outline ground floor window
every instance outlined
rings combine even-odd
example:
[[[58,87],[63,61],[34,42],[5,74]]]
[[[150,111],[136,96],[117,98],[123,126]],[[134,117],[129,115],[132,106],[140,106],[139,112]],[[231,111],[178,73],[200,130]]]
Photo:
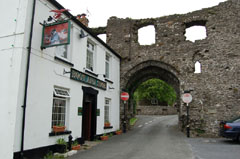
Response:
[[[107,98],[105,98],[104,114],[104,121],[105,123],[110,122],[110,109],[111,99]]]
[[[70,96],[69,93],[69,91],[64,89],[54,88],[53,102],[52,113],[52,126],[66,126],[66,113],[67,101]]]

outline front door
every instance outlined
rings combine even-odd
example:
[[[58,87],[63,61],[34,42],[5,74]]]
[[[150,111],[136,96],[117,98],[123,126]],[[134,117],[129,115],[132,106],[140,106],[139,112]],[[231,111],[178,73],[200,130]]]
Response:
[[[96,135],[97,117],[96,115],[97,109],[97,99],[98,91],[90,87],[86,87],[82,86],[83,92],[83,103],[82,120],[82,139],[84,140],[93,141]]]
[[[91,138],[91,133],[92,123],[91,125],[92,121],[92,101],[85,101],[84,103],[83,118],[83,123],[84,121],[83,126],[84,126],[83,131],[84,140],[90,140]]]
[[[97,109],[96,102],[96,96],[88,93],[86,93],[84,94],[83,105],[82,128],[82,138],[89,141],[94,140],[94,138],[96,134],[96,118],[97,120],[96,113],[96,107]]]

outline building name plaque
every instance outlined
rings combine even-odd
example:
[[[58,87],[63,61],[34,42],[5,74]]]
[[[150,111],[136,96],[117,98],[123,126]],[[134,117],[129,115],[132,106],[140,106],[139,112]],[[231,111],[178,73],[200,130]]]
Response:
[[[107,83],[96,78],[88,75],[84,73],[79,71],[72,68],[71,69],[70,79],[72,79],[83,83],[88,84],[101,89],[106,90],[107,84]]]

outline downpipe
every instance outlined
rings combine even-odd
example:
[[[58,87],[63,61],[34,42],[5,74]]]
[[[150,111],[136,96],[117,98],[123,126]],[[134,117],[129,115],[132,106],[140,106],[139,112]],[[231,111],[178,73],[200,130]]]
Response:
[[[20,159],[24,159],[24,140],[25,126],[26,110],[27,96],[28,88],[29,72],[30,66],[30,62],[32,42],[33,31],[34,19],[35,14],[36,0],[33,0],[32,15],[30,30],[29,40],[29,44],[27,50],[28,50],[27,61],[26,73],[25,82],[24,100],[24,102],[22,106],[23,110],[22,122],[21,139],[21,144]]]

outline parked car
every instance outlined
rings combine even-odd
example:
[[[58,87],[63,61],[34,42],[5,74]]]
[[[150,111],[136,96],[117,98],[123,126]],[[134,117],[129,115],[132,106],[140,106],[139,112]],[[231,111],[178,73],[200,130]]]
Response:
[[[240,117],[238,117],[229,121],[221,121],[220,124],[220,136],[227,138],[229,138],[235,141],[239,141],[240,143]]]

